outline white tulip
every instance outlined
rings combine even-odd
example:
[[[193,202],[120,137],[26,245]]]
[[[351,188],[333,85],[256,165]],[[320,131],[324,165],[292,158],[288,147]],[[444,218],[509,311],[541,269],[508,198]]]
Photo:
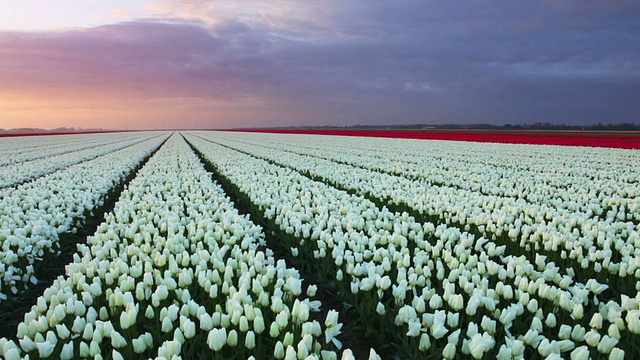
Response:
[[[80,357],[86,358],[90,357],[90,348],[88,344],[86,342],[82,341],[79,346],[79,353]]]
[[[40,358],[47,358],[52,354],[54,349],[55,349],[55,345],[48,341],[44,341],[46,342],[40,342],[36,343],[37,351],[38,349],[38,354]]]
[[[384,315],[386,313],[386,309],[384,305],[382,303],[378,302],[376,306],[376,312],[380,315]]]
[[[482,334],[483,335],[477,334],[471,338],[471,342],[469,344],[469,349],[471,354],[474,358],[479,359],[483,357],[484,353],[492,349],[495,345],[495,341],[492,336],[486,333]]]
[[[167,333],[173,330],[173,324],[170,318],[169,317],[165,317],[162,321],[161,326],[161,330],[166,333]]]
[[[124,357],[115,349],[113,349],[112,352],[112,359],[115,360],[124,360]]]
[[[74,356],[74,342],[70,342],[63,345],[60,355],[61,360],[68,360],[73,358]]]
[[[600,353],[607,354],[611,352],[614,347],[618,344],[618,339],[616,339],[612,338],[607,335],[604,335],[600,340],[597,346],[597,348]]]
[[[577,320],[581,320],[583,318],[584,314],[584,308],[582,304],[575,304],[572,311],[572,317]]]
[[[526,345],[534,346],[535,347],[537,343],[541,340],[539,336],[539,332],[535,330],[531,329],[527,331],[522,340]]]
[[[22,350],[26,352],[30,352],[36,349],[37,348],[36,344],[32,339],[27,336],[26,336],[19,340],[20,348],[21,346]],[[0,350],[2,350],[3,346],[0,346]]]
[[[264,320],[262,316],[256,316],[253,321],[253,328],[256,334],[261,334],[264,332],[265,328]]]
[[[100,354],[101,351],[100,346],[96,341],[92,340],[89,345],[90,356],[95,357]]]
[[[231,346],[229,347],[234,347],[237,345],[238,341],[238,335],[236,331],[237,330],[232,330],[228,333],[227,340],[227,345]]]
[[[640,310],[629,310],[625,318],[629,331],[634,334],[640,334]],[[625,308],[624,304],[623,308]],[[624,303],[624,299],[623,302]]]
[[[277,359],[283,359],[285,355],[285,352],[283,344],[281,341],[278,341],[275,346],[274,349],[274,357]]]
[[[572,327],[566,324],[562,324],[559,329],[558,336],[560,339],[565,340],[570,338],[571,336]]]
[[[408,331],[405,335],[411,337],[416,337],[420,335],[421,325],[419,322],[415,321],[408,321]]]
[[[614,324],[611,324],[608,329],[608,336],[614,339],[615,339],[619,340],[621,337],[620,330],[618,326]]]
[[[110,334],[111,338],[111,344],[114,348],[118,349],[123,347],[127,345],[127,343],[123,336],[118,332],[113,330]]]
[[[429,307],[432,309],[436,310],[441,308],[443,304],[442,299],[439,294],[434,294],[429,301]]]
[[[572,351],[570,356],[572,360],[578,360],[587,359],[589,356],[589,351],[587,346],[580,346]]]
[[[452,359],[455,357],[456,353],[456,348],[454,344],[448,343],[443,350],[442,355],[443,358],[446,359]]]
[[[592,318],[589,324],[590,327],[594,329],[599,330],[602,328],[602,324],[603,320],[602,315],[599,313],[595,313]]]
[[[326,329],[325,332],[325,341],[328,345],[331,341],[339,350],[342,345],[340,341],[335,337],[341,333],[342,324],[338,323],[338,312],[334,310],[330,310],[327,315],[325,322]]]
[[[595,330],[593,329],[591,330],[585,334],[584,339],[587,344],[592,347],[596,347],[600,341],[602,335]]]
[[[196,330],[195,323],[189,319],[185,317],[184,321],[181,321],[180,328],[181,328],[183,332],[185,337],[191,339],[194,335],[195,337]]]
[[[210,331],[208,335],[207,342],[209,348],[215,351],[219,351],[223,347],[227,341],[227,336],[225,328],[219,329],[215,328]]]
[[[609,359],[612,360],[621,360],[625,358],[625,351],[614,347],[611,351],[609,355]]]
[[[572,332],[571,333],[571,338],[577,342],[581,342],[584,338],[586,333],[586,329],[578,324],[576,324],[573,328]]]
[[[143,353],[146,349],[147,347],[143,339],[139,337],[140,338],[136,338],[132,339],[132,343],[133,347],[135,353],[139,354]]]
[[[207,313],[202,313],[199,318],[200,324],[200,329],[201,329],[205,331],[209,331],[214,328],[213,327],[213,322],[211,316]]]

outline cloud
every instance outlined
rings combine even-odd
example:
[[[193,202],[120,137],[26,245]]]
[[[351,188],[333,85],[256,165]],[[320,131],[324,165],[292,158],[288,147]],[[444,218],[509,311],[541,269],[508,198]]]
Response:
[[[557,11],[572,14],[580,14],[601,13],[621,15],[626,16],[640,12],[640,3],[634,0],[611,0],[607,1],[591,0],[545,0],[545,3],[551,8]]]
[[[113,18],[126,19],[130,19],[134,17],[132,14],[124,10],[117,8],[112,8],[111,11],[111,17]]]
[[[118,106],[129,106],[137,117],[150,109],[165,109],[154,114],[170,121],[170,116],[188,118],[187,126],[202,127],[215,114],[224,114],[228,121],[218,117],[217,124],[274,125],[316,124],[485,122],[492,123],[544,121],[571,123],[637,121],[640,107],[633,95],[640,91],[640,47],[635,38],[640,22],[639,14],[620,13],[619,9],[633,7],[631,2],[621,1],[602,6],[590,1],[585,11],[572,1],[548,3],[530,2],[507,3],[491,0],[476,2],[453,0],[444,4],[435,1],[361,2],[329,0],[321,2],[275,1],[163,1],[154,5],[154,17],[93,28],[40,33],[0,32],[0,94],[6,98],[48,98],[64,103],[72,100],[90,107],[104,101],[103,118]],[[118,109],[118,116],[130,117]]]

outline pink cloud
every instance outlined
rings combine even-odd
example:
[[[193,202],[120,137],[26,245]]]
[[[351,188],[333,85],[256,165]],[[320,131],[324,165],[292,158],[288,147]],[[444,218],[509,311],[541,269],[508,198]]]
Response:
[[[96,92],[102,95],[117,95],[150,98],[166,96],[229,96],[230,92],[220,92],[215,85],[225,81],[225,74],[208,65],[207,60],[224,51],[224,45],[202,28],[190,25],[176,24],[129,23],[121,25],[110,25],[92,29],[83,29],[49,33],[4,33],[0,35],[0,73],[2,77],[1,89],[13,89],[49,91]]]

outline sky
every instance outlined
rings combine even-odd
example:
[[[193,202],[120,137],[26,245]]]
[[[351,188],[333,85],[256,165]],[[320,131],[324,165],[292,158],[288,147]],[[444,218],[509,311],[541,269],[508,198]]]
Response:
[[[1,0],[0,5],[0,128],[33,127],[47,128],[66,127],[122,129],[209,128],[289,126],[488,123],[493,124],[547,122],[561,124],[640,122],[640,2],[636,0],[447,0],[361,0],[275,1],[137,0]]]

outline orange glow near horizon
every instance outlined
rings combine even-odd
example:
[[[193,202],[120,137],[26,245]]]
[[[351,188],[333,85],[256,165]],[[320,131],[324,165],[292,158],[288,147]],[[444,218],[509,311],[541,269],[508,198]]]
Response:
[[[272,119],[264,118],[270,111],[257,111],[231,106],[226,102],[212,99],[188,98],[127,99],[120,98],[102,99],[84,98],[71,96],[65,97],[59,94],[53,97],[45,97],[40,94],[30,97],[26,94],[15,96],[0,93],[0,112],[3,116],[0,120],[0,128],[7,129],[28,127],[33,128],[52,129],[63,127],[117,129],[138,129],[209,128],[223,128],[245,126],[253,126],[255,119],[261,118],[268,123]]]

